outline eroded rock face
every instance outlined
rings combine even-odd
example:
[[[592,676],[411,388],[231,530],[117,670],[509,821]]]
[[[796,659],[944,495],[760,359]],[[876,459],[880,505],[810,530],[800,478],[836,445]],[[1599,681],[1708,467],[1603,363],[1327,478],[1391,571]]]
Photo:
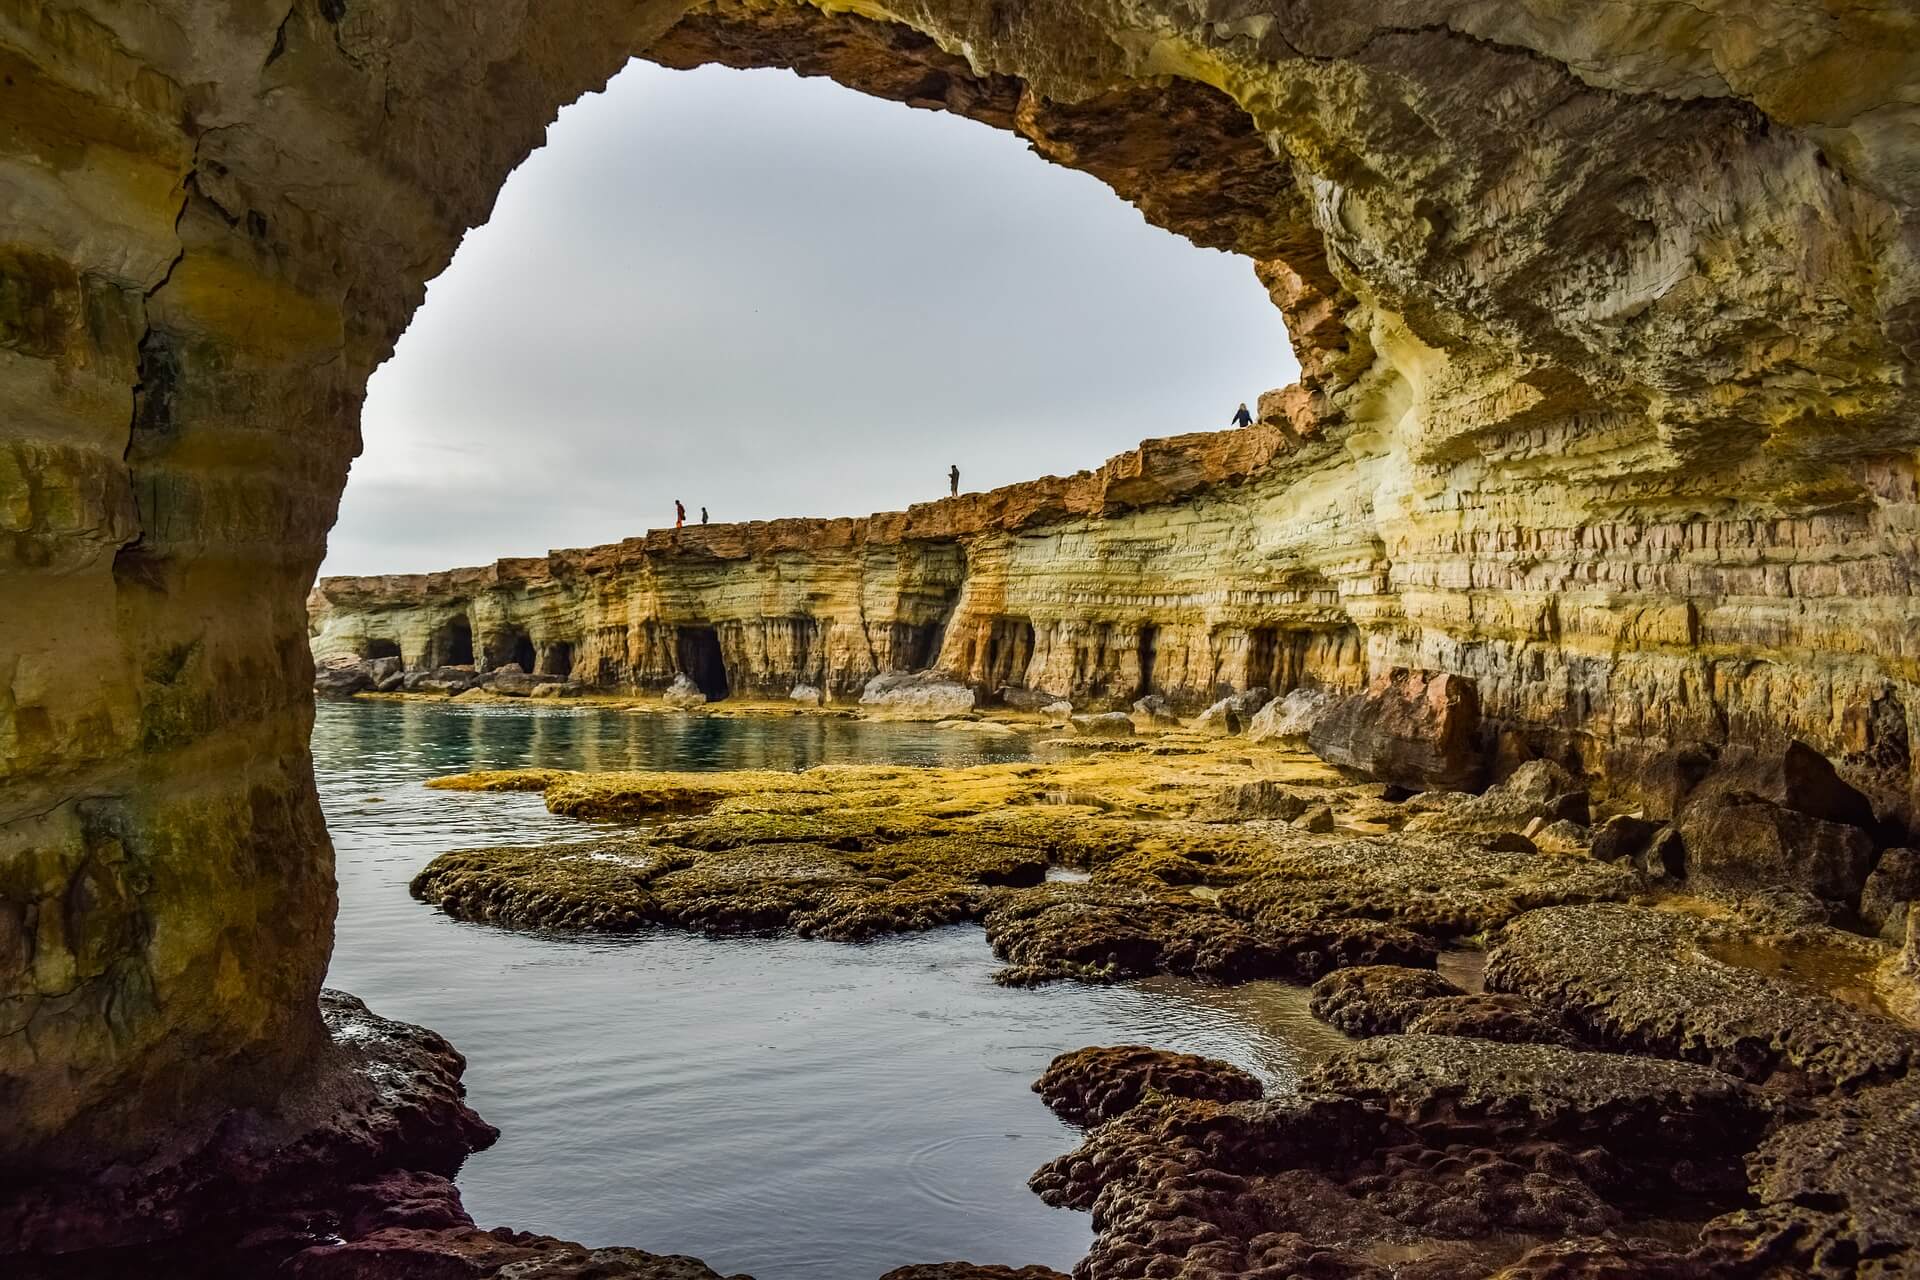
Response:
[[[1293,322],[1303,382],[1270,402],[1276,421],[1204,447],[1150,445],[1096,475],[1027,487],[989,520],[936,503],[916,529],[882,666],[911,667],[944,609],[938,666],[991,689],[1026,655],[1027,686],[1125,702],[1141,694],[1142,627],[1156,627],[1154,687],[1203,699],[1314,675],[1343,688],[1401,666],[1475,681],[1485,717],[1541,739],[1585,741],[1623,787],[1674,744],[1805,739],[1882,804],[1909,807],[1920,282],[1915,251],[1915,33],[1896,9],[1786,1],[1766,8],[1355,3],[1258,6],[921,0],[860,16],[797,3],[327,3],[253,8],[193,0],[17,6],[0,15],[9,122],[0,329],[0,590],[0,1088],[11,1104],[0,1160],[28,1171],[136,1157],[204,1111],[274,1094],[326,1038],[315,1000],[329,947],[334,882],[306,752],[312,670],[304,603],[358,438],[360,396],[436,274],[555,112],[637,53],[667,64],[783,65],[1018,132],[1044,157],[1090,171],[1164,227],[1249,257]],[[714,618],[683,594],[572,665],[665,676],[664,656]],[[493,666],[535,606],[510,587],[410,665]],[[755,607],[734,642],[789,688],[841,641]],[[961,584],[954,524],[996,531],[969,550]],[[777,535],[706,534],[782,556]],[[839,582],[866,575],[849,533]],[[1165,602],[1143,614],[1123,579]],[[714,555],[712,591],[740,579]]]
[[[1384,782],[1411,789],[1470,790],[1479,784],[1486,770],[1480,735],[1480,705],[1474,682],[1443,673],[1395,669],[1376,678],[1366,691],[1343,700],[1315,723],[1307,738],[1315,753],[1330,762]]]

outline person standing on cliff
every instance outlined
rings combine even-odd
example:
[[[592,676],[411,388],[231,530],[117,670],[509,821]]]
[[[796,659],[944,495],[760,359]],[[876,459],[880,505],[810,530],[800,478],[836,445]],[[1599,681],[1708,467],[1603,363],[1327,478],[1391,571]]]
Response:
[[[676,517],[675,528],[678,529],[684,526],[686,511],[684,506],[680,500],[675,499]]]
[[[957,464],[950,466],[949,474],[950,490],[950,496],[957,497],[960,474]]]
[[[700,509],[700,523],[704,526],[709,523],[708,510],[703,505]]]
[[[1251,425],[1252,418],[1247,405],[1242,401],[1231,422],[1232,427],[1239,428]]]

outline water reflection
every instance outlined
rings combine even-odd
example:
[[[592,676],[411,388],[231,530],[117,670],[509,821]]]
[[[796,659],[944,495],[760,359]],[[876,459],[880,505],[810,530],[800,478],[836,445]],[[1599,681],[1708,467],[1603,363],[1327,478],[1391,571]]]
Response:
[[[1056,1052],[1093,1043],[1142,1042],[1229,1058],[1281,1088],[1339,1037],[1306,1016],[1303,991],[1271,982],[1221,991],[1167,978],[1109,989],[1069,985],[1011,992],[990,983],[995,963],[975,926],[850,946],[788,938],[714,941],[661,932],[626,938],[531,936],[452,921],[407,896],[407,881],[429,858],[449,848],[579,834],[581,823],[548,814],[537,795],[474,795],[424,790],[422,779],[475,767],[787,769],[857,760],[951,765],[1025,757],[1028,741],[958,734],[925,726],[787,717],[749,720],[644,716],[598,709],[469,708],[442,704],[323,704],[314,733],[316,772],[338,854],[341,908],[331,982],[363,996],[378,1011],[435,1027],[467,1052],[472,1103],[505,1132],[501,1144],[471,1161],[460,1182],[475,1218],[587,1241],[701,1255],[723,1272],[745,1271],[765,1280],[861,1280],[913,1261],[1043,1262],[1067,1271],[1091,1240],[1086,1216],[1047,1208],[1023,1186],[1027,1174],[1076,1140],[1037,1102],[1028,1085]]]

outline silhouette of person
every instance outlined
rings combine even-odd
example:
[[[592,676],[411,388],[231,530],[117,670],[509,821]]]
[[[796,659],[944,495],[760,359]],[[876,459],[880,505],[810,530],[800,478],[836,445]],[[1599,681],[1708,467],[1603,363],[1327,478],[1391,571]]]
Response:
[[[1247,406],[1243,401],[1232,419],[1231,425],[1236,428],[1249,426],[1253,422]]]
[[[703,526],[708,524],[708,512],[706,506],[700,507],[700,522]]]
[[[950,466],[949,476],[950,488],[950,496],[957,496],[960,474],[957,464]]]
[[[676,514],[675,529],[683,527],[686,515],[686,511],[684,505],[676,498],[675,503]]]

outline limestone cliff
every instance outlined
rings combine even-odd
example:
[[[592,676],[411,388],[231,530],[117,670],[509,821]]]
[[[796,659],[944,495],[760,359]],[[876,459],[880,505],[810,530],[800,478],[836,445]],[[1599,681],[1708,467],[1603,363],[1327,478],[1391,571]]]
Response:
[[[1370,590],[1374,550],[1339,539],[1317,541],[1278,512],[1296,481],[1339,453],[1327,442],[1304,444],[1284,428],[1262,427],[1149,442],[1095,470],[857,519],[780,521],[659,531],[619,544],[430,575],[322,579],[309,600],[315,658],[399,656],[413,669],[457,662],[485,668],[509,663],[594,686],[660,688],[684,671],[711,694],[746,693],[783,697],[801,682],[850,698],[877,672],[935,669],[992,693],[1005,686],[1049,692],[1084,706],[1124,705],[1150,691],[1193,709],[1238,688],[1357,683],[1364,659],[1346,600]]]
[[[1882,796],[1911,798],[1920,314],[1920,26],[1909,6],[1577,0],[864,0],[858,6],[781,0],[457,0],[0,0],[0,728],[0,1160],[15,1172],[149,1155],[232,1107],[275,1095],[324,1037],[315,1001],[330,942],[334,880],[306,752],[311,671],[304,604],[358,437],[362,391],[441,267],[557,110],[632,57],[785,66],[1020,133],[1046,159],[1090,171],[1164,227],[1250,258],[1293,323],[1304,383],[1271,405],[1320,444],[1258,481],[1107,520],[1079,512],[1045,532],[976,535],[941,660],[994,617],[1091,623],[1070,576],[1043,602],[1026,565],[1125,563],[1127,528],[1148,537],[1140,574],[1219,601],[1169,611],[1154,681],[1199,680],[1200,630],[1231,621],[1239,565],[1261,565],[1250,591],[1305,594],[1267,602],[1364,635],[1368,664],[1403,661],[1473,676],[1489,713],[1555,736],[1616,771],[1674,742],[1805,736]],[[1068,684],[1078,631],[1028,678]],[[920,564],[875,578],[898,610]],[[1136,628],[1150,617],[1131,604],[1105,621]]]

